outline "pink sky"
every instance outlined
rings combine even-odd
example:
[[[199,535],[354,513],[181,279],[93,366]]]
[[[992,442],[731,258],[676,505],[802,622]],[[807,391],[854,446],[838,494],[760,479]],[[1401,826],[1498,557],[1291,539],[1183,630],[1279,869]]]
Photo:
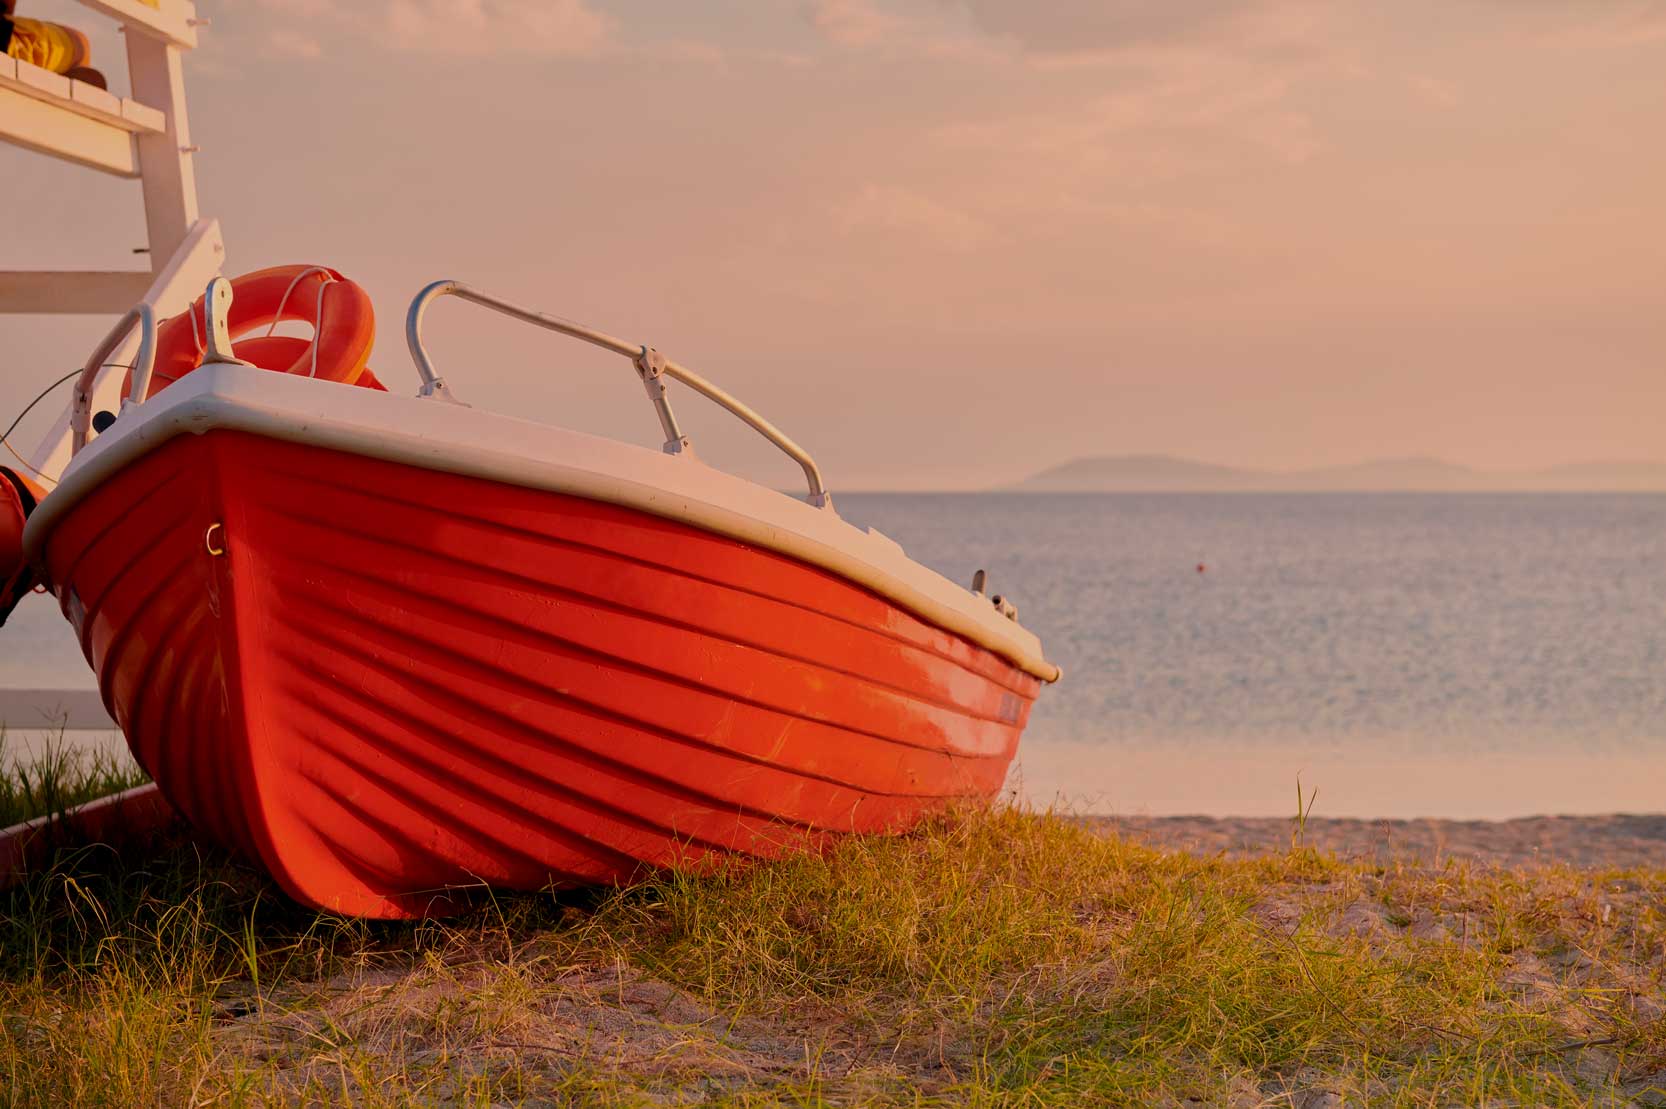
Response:
[[[1590,459],[1666,459],[1666,1],[1494,0],[1136,4],[1112,0],[764,0],[686,4],[587,0],[201,0],[214,25],[187,64],[203,211],[224,221],[233,272],[298,260],[333,265],[367,285],[381,309],[380,377],[415,388],[399,327],[408,298],[427,280],[448,275],[657,346],[747,398],[817,453],[835,489],[1003,484],[1074,455],[1163,452],[1234,464],[1288,468],[1421,453],[1494,468]],[[432,317],[437,360],[465,400],[653,443],[656,424],[627,368],[456,303]],[[0,147],[0,172],[10,205],[0,267],[129,267],[142,236],[137,187]],[[108,323],[99,319],[0,317],[0,407],[6,414],[81,359]],[[683,403],[703,456],[788,485],[795,472],[689,399]],[[22,0],[19,13],[103,22],[67,0]],[[95,36],[109,69],[121,70],[118,38]]]

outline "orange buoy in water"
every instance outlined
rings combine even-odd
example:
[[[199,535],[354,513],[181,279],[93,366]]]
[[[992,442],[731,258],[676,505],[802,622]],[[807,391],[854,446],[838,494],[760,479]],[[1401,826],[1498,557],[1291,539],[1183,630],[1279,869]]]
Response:
[[[1206,572],[1206,565],[1203,563],[1198,563],[1196,569],[1198,574],[1202,574]]]
[[[34,573],[25,561],[23,553],[23,531],[28,517],[44,495],[44,491],[22,475],[0,465],[0,626],[4,623],[16,605],[34,586]]]

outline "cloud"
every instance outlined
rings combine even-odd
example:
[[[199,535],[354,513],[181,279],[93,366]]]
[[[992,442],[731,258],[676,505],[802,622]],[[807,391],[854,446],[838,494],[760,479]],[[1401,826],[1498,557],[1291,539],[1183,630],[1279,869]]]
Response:
[[[482,55],[501,53],[544,54],[574,54],[590,52],[606,41],[612,22],[581,0],[386,0],[383,16],[390,43],[397,48],[425,52]]]
[[[1456,107],[1462,100],[1457,88],[1453,83],[1427,74],[1411,74],[1405,78],[1407,85],[1415,96],[1423,102],[1437,108],[1448,109]]]
[[[1016,52],[1011,45],[974,25],[962,12],[940,0],[803,0],[799,9],[821,40],[845,51],[857,51],[899,59],[928,59],[956,64],[1010,61]]]
[[[287,13],[299,20],[313,20],[331,13],[337,5],[331,0],[253,0],[255,6],[271,11]]]
[[[1004,0],[960,0],[962,6],[980,26],[992,33],[1007,36],[1032,49],[1067,52],[1192,37],[1202,31],[1211,31],[1241,14],[1250,4],[1204,0],[1155,4],[1126,0],[1059,0],[1046,4],[1019,4]]]
[[[275,56],[309,59],[322,57],[323,52],[322,45],[316,38],[288,29],[280,28],[271,32],[266,39],[266,51]]]
[[[1542,41],[1547,45],[1581,49],[1609,49],[1637,47],[1666,41],[1666,5],[1654,0],[1593,0],[1570,9],[1573,18],[1560,20],[1556,27],[1544,35]]]
[[[837,208],[835,216],[836,225],[844,236],[870,232],[889,234],[901,232],[912,237],[923,238],[938,247],[956,252],[973,251],[985,245],[993,238],[993,228],[973,216],[921,194],[895,186],[869,185]]]
[[[860,47],[873,45],[897,34],[907,26],[907,21],[892,13],[883,10],[872,0],[814,0],[809,7],[809,16],[812,26],[827,40],[841,46]]]
[[[396,50],[475,57],[506,54],[581,54],[593,52],[608,43],[613,21],[583,0],[359,0],[351,4],[322,0],[252,0],[257,8],[322,31],[346,32]],[[266,31],[267,48],[275,53],[315,58],[322,52],[319,42],[286,27]]]
[[[1053,0],[1039,5],[1007,0],[804,0],[802,9],[822,38],[836,46],[921,60],[1011,68],[1014,64],[1040,70],[1121,68],[1138,78],[1139,72],[1213,65],[1218,60],[1252,61],[1279,71],[1324,68],[1356,75],[1367,68],[1361,57],[1348,51],[1348,8],[1318,0],[1180,0],[1157,5],[1140,0]]]
[[[1287,38],[1292,32],[1300,33],[1321,9],[1315,0],[1172,0],[1166,3],[1151,3],[1146,0],[1057,0],[1036,4],[1017,3],[1012,0],[945,0],[964,10],[975,24],[991,34],[1009,38],[1030,52],[1057,55],[1087,55],[1138,48],[1186,46],[1217,42],[1248,44]]]
[[[1118,91],[1083,97],[1064,110],[1051,106],[944,125],[932,132],[931,141],[940,148],[1001,156],[1006,166],[1028,166],[1059,180],[1150,184],[1239,162],[1245,149],[1291,163],[1306,161],[1320,145],[1310,116],[1294,105],[1293,76],[1217,59],[1164,69]]]

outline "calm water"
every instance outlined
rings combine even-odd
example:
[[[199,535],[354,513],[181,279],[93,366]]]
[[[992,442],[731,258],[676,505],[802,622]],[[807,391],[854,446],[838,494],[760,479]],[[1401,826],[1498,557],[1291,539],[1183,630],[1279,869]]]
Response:
[[[1331,815],[1485,817],[1666,808],[1666,495],[845,495],[840,511],[899,539],[913,556],[962,582],[981,564],[1066,673],[1038,704],[1020,756],[1030,797],[1104,811],[1288,814],[1297,777],[1321,789],[1320,811]]]
[[[1034,719],[1033,737],[1125,744],[1323,740],[1354,747],[1387,743],[1443,750],[1648,748],[1666,755],[1666,495],[979,495],[846,496],[838,502],[845,516],[894,536],[919,560],[960,581],[980,564],[991,570],[992,588],[1017,598],[1022,622],[1038,633],[1067,678],[1046,693]]]
[[[1666,599],[1666,495],[1189,495],[845,494],[838,499],[842,514],[899,540],[913,557],[962,582],[982,565],[1066,672],[1064,682],[1045,690],[1024,743],[1031,793],[1100,808],[1155,811],[1287,811],[1297,772],[1329,791],[1320,811],[1376,815],[1486,815],[1666,806]],[[0,635],[0,686],[90,686],[92,680],[51,604],[30,603]]]

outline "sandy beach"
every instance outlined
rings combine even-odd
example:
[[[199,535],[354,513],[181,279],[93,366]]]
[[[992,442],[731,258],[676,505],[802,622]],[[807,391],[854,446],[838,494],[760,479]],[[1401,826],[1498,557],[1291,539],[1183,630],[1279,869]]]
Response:
[[[1615,814],[1594,816],[1542,816],[1499,821],[1426,819],[1412,820],[1308,819],[1302,832],[1305,844],[1348,861],[1384,863],[1395,862],[1438,867],[1444,860],[1466,861],[1512,868],[1562,864],[1590,869],[1666,869],[1666,815]],[[1252,857],[1285,853],[1290,848],[1294,820],[1287,818],[1245,818],[1198,816],[1083,818],[1087,824],[1166,849],[1205,855]]]

